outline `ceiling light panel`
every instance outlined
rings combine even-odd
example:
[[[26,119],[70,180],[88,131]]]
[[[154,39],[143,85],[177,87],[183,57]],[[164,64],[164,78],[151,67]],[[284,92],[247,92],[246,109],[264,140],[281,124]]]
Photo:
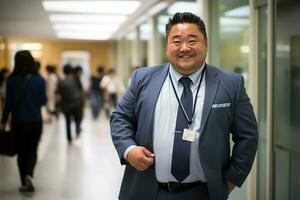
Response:
[[[94,31],[103,32],[112,32],[116,31],[119,27],[118,25],[106,24],[101,25],[97,24],[87,24],[69,23],[61,23],[57,24],[53,24],[53,28],[56,30],[74,31]]]
[[[42,50],[43,46],[41,43],[12,43],[14,44],[10,45],[10,49],[17,50],[24,49],[33,51],[37,51]]]
[[[248,18],[242,18],[226,17],[221,17],[220,20],[220,25],[223,26],[249,26],[249,22],[250,23]]]
[[[99,33],[81,32],[61,31],[57,31],[56,34],[58,38],[65,39],[70,39],[87,40],[106,40],[110,38],[111,34],[109,33]]]
[[[103,15],[79,14],[51,14],[49,17],[50,21],[53,22],[67,22],[86,23],[93,23],[112,24],[120,24],[124,23],[127,18],[126,15]]]
[[[247,4],[247,6],[244,6],[237,8],[224,12],[224,16],[231,17],[249,17],[250,15],[250,8]]]
[[[158,18],[158,23],[164,25],[168,24],[169,20],[170,20],[171,16],[164,15],[160,15]]]
[[[44,7],[45,10],[49,12],[60,12],[81,13],[91,13],[112,14],[130,14],[136,11],[139,6],[141,5],[139,1],[43,1],[42,3]]]
[[[194,2],[189,2],[180,1],[176,2],[170,6],[167,10],[167,12],[169,15],[173,15],[178,12],[190,12],[194,14],[198,14],[199,12],[199,10],[198,3]]]
[[[151,16],[155,15],[160,12],[168,6],[168,3],[166,2],[160,2],[158,3],[149,9],[147,12],[148,15]]]

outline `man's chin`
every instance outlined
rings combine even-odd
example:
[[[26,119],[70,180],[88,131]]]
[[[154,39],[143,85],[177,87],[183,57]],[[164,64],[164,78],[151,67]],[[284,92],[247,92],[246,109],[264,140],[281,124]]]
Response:
[[[183,63],[179,64],[179,66],[181,70],[190,71],[194,68],[194,65],[189,63]]]
[[[180,66],[179,69],[180,71],[179,72],[184,75],[188,75],[192,74],[194,70],[193,71],[194,68],[190,66]]]

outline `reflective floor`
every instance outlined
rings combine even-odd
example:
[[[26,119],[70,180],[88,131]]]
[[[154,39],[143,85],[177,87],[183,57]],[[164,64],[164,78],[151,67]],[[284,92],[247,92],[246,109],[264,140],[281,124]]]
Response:
[[[64,119],[61,115],[58,120],[49,124],[45,124],[42,139],[39,148],[39,160],[36,167],[34,180],[36,191],[33,196],[24,196],[17,191],[20,185],[18,172],[16,164],[16,158],[0,157],[0,200],[21,200],[25,199],[38,200],[116,200],[118,195],[122,176],[124,168],[120,165],[117,154],[112,144],[109,132],[109,126],[108,121],[103,114],[98,120],[94,121],[91,117],[90,111],[86,110],[82,126],[82,134],[80,139],[76,140],[71,144],[67,144]]]

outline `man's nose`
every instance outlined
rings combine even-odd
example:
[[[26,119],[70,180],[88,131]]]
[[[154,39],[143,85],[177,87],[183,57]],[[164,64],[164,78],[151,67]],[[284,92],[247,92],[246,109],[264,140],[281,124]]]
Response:
[[[190,47],[188,43],[187,42],[183,42],[180,48],[181,51],[186,51],[190,50]]]

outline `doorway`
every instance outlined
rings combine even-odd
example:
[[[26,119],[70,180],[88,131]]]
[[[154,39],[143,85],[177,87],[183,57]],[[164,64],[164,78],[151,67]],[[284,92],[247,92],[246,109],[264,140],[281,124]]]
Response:
[[[275,147],[275,169],[274,173],[275,181],[275,188],[274,192],[275,196],[275,200],[293,200],[300,199],[300,192],[299,188],[300,182],[300,125],[299,127],[300,119],[300,106],[299,102],[300,98],[300,45],[300,29],[295,20],[300,18],[300,2],[297,0],[286,0],[284,1],[277,1],[276,32],[276,51],[275,60],[276,64],[274,74],[274,125]]]
[[[72,67],[81,66],[83,70],[83,73],[81,79],[84,90],[85,91],[87,91],[89,86],[90,68],[90,53],[87,51],[71,50],[67,50],[69,51],[63,51],[61,55],[61,66],[63,66],[66,64],[70,64]]]

